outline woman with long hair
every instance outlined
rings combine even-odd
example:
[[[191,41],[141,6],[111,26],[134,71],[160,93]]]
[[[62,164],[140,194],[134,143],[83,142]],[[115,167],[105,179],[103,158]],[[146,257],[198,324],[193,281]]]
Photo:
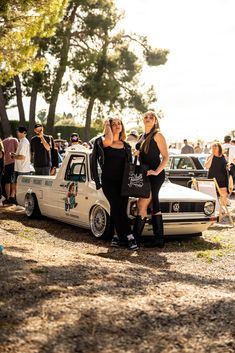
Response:
[[[224,207],[227,203],[228,191],[228,164],[226,159],[223,153],[222,146],[220,143],[217,142],[212,144],[211,149],[211,153],[207,158],[204,165],[208,170],[208,179],[215,178],[220,189],[221,199],[221,203]]]
[[[132,233],[127,214],[127,209],[128,197],[121,196],[121,189],[124,169],[126,161],[130,162],[132,158],[131,151],[131,146],[125,142],[126,136],[125,129],[122,120],[118,117],[114,117],[114,118],[106,120],[104,124],[104,135],[96,140],[93,148],[92,157],[92,172],[96,185],[97,190],[101,187],[110,205],[110,215],[111,223],[114,227],[117,234],[114,235],[111,244],[113,246],[118,246],[123,241],[127,242],[128,248],[132,250],[138,249],[135,239]],[[101,177],[101,185],[97,172],[97,160],[102,170]]]
[[[151,193],[149,198],[139,198],[138,203],[138,214],[135,221],[133,233],[138,243],[146,221],[148,207],[151,202],[152,214],[153,240],[145,245],[148,246],[164,247],[164,234],[163,223],[159,199],[159,191],[165,179],[165,173],[164,169],[168,161],[168,150],[165,138],[162,133],[161,134],[157,115],[152,111],[147,111],[144,115],[143,120],[145,132],[144,132],[136,146],[137,152],[136,154],[139,155],[140,162],[148,166],[148,170],[147,174],[149,177],[151,188]]]

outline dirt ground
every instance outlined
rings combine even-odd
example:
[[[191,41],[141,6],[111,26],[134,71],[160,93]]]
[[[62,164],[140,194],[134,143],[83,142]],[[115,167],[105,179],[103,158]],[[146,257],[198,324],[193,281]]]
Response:
[[[196,352],[231,353],[235,351],[235,288],[234,284],[235,244],[235,228],[231,228],[227,222],[214,225],[199,238],[179,239],[167,243],[164,249],[141,249],[134,253],[122,248],[118,249],[110,248],[109,243],[93,239],[88,231],[44,218],[37,220],[30,220],[21,212],[14,211],[11,207],[0,207],[0,244],[5,245],[0,260],[0,353],[17,353],[140,353],[189,353]]]

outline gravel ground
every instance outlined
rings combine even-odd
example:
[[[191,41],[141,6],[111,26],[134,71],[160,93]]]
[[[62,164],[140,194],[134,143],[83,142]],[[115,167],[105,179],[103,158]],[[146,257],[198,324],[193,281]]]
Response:
[[[0,244],[5,245],[0,260],[0,353],[6,353],[114,353],[118,352],[133,353],[176,353],[193,352],[234,353],[235,349],[235,288],[234,284],[235,232],[227,222],[214,225],[199,238],[179,239],[167,243],[164,249],[141,249],[135,253],[122,249],[109,248],[109,243],[94,239],[89,235],[88,231],[44,218],[37,220],[29,220],[21,211],[17,212],[11,207],[0,208]]]

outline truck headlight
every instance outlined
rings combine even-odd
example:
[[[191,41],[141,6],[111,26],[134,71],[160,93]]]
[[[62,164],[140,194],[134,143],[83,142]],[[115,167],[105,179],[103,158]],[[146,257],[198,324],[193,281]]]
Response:
[[[204,211],[205,215],[209,216],[214,212],[215,208],[215,203],[211,201],[207,201],[204,205]]]

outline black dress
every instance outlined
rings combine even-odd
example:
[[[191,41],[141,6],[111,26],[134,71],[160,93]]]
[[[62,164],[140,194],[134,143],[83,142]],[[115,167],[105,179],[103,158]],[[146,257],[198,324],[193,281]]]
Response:
[[[127,237],[127,235],[131,234],[131,229],[128,218],[127,213],[127,209],[128,197],[121,196],[121,188],[124,169],[125,163],[127,160],[127,152],[125,148],[118,149],[118,148],[107,147],[103,148],[104,152],[104,163],[102,167],[102,173],[101,177],[102,183],[102,187],[104,194],[109,202],[110,208],[111,223],[113,223],[119,237],[119,239],[125,241]]]
[[[224,156],[219,157],[215,156],[213,156],[212,162],[208,172],[208,179],[215,178],[220,188],[224,188],[224,187],[228,188],[228,174],[226,166],[227,166],[227,162]]]
[[[158,146],[156,142],[153,137],[151,138],[149,146],[149,149],[147,153],[144,150],[142,142],[144,141],[144,140],[148,135],[149,134],[145,134],[141,139],[141,141],[136,145],[136,149],[140,149],[140,159],[141,163],[147,165],[148,169],[156,170],[158,166],[159,166],[161,162],[160,155],[160,151]],[[152,213],[155,214],[161,211],[160,207],[159,196],[159,192],[162,185],[165,179],[165,171],[163,170],[156,176],[153,175],[149,176],[149,178],[151,187],[152,201]]]

